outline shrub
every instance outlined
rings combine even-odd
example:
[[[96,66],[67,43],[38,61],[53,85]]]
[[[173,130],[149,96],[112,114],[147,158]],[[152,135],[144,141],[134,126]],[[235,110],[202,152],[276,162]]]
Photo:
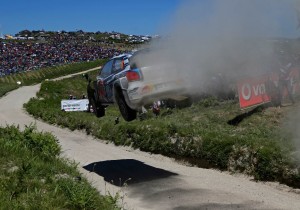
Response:
[[[38,152],[41,154],[40,157],[47,158],[51,158],[56,156],[60,154],[61,150],[61,148],[58,143],[58,141],[53,135],[48,132],[43,133],[39,132],[36,131],[36,127],[32,125],[28,126],[27,125],[24,131],[23,130],[24,140],[24,145],[34,152]]]
[[[5,128],[0,127],[0,197],[1,209],[119,209],[116,205],[118,197],[106,196],[100,196],[97,190],[89,185],[86,179],[82,178],[80,173],[76,170],[77,164],[58,157],[59,151],[59,147],[56,143],[55,137],[48,133],[40,133],[35,130],[35,126],[28,126],[24,131],[20,131],[17,126],[8,126]]]

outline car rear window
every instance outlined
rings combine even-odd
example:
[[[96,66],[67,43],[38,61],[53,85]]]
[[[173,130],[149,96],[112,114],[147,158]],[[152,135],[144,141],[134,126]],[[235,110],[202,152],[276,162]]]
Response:
[[[138,68],[151,65],[152,62],[150,57],[151,55],[150,50],[148,49],[144,49],[136,52],[129,58],[129,61],[131,68]]]

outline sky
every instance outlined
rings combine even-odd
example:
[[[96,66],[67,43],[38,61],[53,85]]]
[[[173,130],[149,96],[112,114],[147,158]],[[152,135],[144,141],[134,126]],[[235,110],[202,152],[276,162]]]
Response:
[[[175,12],[181,1],[181,0],[104,0],[52,0],[48,1],[40,0],[1,0],[0,23],[0,29],[3,34],[9,34],[13,35],[22,30],[37,30],[56,31],[60,30],[71,31],[81,30],[85,31],[94,32],[98,31],[105,32],[115,31],[127,34],[144,35],[153,35],[157,33],[162,22],[167,22],[171,15]]]
[[[191,2],[197,2],[195,11],[200,13],[195,15],[198,19],[195,21],[205,21],[210,14],[214,14],[216,6],[220,1],[216,0],[125,0],[90,0],[86,1],[80,0],[53,0],[49,1],[39,0],[2,0],[0,10],[0,34],[9,34],[14,35],[20,31],[25,29],[32,30],[59,31],[63,30],[68,31],[73,31],[80,30],[92,32],[100,31],[105,32],[115,31],[127,34],[144,35],[151,35],[162,34],[174,23],[179,11]],[[273,36],[283,36],[294,37],[299,35],[299,31],[296,30],[297,20],[294,12],[286,12],[286,16],[276,21],[281,23],[281,31]],[[267,5],[259,2],[258,7],[264,7],[267,15],[276,20],[276,12],[283,10],[289,11],[289,7],[280,5],[269,10]],[[273,4],[273,2],[280,2],[277,0],[271,1],[257,1],[260,2],[267,2],[267,4]],[[222,0],[223,3],[229,2],[231,0]],[[252,0],[240,0],[244,2],[249,2]],[[300,0],[291,0],[296,2],[300,2]],[[281,0],[282,3],[287,1]]]

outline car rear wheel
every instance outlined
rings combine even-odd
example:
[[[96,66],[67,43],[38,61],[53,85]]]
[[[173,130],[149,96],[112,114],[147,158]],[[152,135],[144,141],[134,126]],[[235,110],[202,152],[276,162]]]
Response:
[[[136,110],[131,109],[127,104],[124,97],[121,93],[118,93],[116,99],[117,103],[119,107],[119,109],[123,118],[127,121],[131,121],[135,119],[136,119],[137,114]]]
[[[96,102],[94,98],[91,98],[90,103],[92,107],[92,111],[96,116],[97,117],[99,118],[104,116],[105,114],[105,107],[100,104]]]

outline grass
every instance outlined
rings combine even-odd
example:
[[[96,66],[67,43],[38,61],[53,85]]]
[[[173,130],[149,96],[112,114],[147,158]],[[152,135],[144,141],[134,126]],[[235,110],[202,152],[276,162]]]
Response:
[[[1,97],[7,93],[13,90],[18,88],[19,87],[18,84],[14,83],[9,83],[3,84],[3,83],[1,84],[0,82],[0,97]]]
[[[98,191],[94,188],[88,182],[77,170],[77,164],[58,157],[61,151],[56,139],[49,133],[41,133],[37,132],[34,126],[28,126],[22,133],[16,126],[8,126],[5,128],[0,127],[0,197],[1,209],[119,209],[117,206],[118,197],[106,196],[100,196]],[[44,80],[70,74],[100,66],[106,60],[99,60],[94,62],[84,63],[79,63],[42,69],[30,72],[26,72],[0,78],[0,97],[22,85],[31,85],[40,82]],[[17,81],[21,81],[21,85],[17,85]]]
[[[116,204],[117,198],[110,196],[100,196],[97,190],[91,186],[88,182],[77,170],[77,166],[75,163],[59,157],[61,151],[60,147],[57,143],[57,139],[49,133],[45,133],[37,132],[34,126],[30,125],[23,132],[14,126],[0,127],[0,197],[1,209],[102,209],[119,209]]]
[[[17,80],[21,82],[21,86],[26,85],[30,85],[42,82],[43,80],[48,79],[56,78],[62,76],[90,69],[96,67],[100,66],[107,60],[97,60],[95,61],[87,62],[70,64],[52,67],[40,69],[38,70],[30,71],[14,74],[0,78],[0,97],[6,94],[6,93],[19,87],[20,85],[17,84]]]
[[[296,187],[300,187],[299,166],[290,156],[294,149],[288,133],[282,135],[281,124],[285,117],[284,109],[272,108],[260,109],[234,127],[227,122],[242,113],[236,100],[220,102],[213,98],[207,98],[194,104],[190,107],[181,109],[162,109],[160,116],[156,117],[149,112],[140,119],[130,122],[125,122],[121,117],[119,123],[115,125],[115,118],[120,116],[117,106],[109,106],[106,110],[106,116],[99,119],[87,112],[61,112],[60,107],[60,101],[67,98],[71,94],[75,96],[81,96],[86,87],[86,82],[80,75],[70,79],[54,82],[43,82],[41,88],[36,98],[32,98],[25,106],[26,110],[32,115],[49,123],[68,128],[72,130],[79,129],[100,139],[105,139],[113,142],[117,145],[128,145],[145,151],[161,154],[190,162],[201,167],[211,167],[229,171],[245,173],[252,176],[257,180],[278,181]],[[96,72],[94,72],[92,78],[95,76]]]

